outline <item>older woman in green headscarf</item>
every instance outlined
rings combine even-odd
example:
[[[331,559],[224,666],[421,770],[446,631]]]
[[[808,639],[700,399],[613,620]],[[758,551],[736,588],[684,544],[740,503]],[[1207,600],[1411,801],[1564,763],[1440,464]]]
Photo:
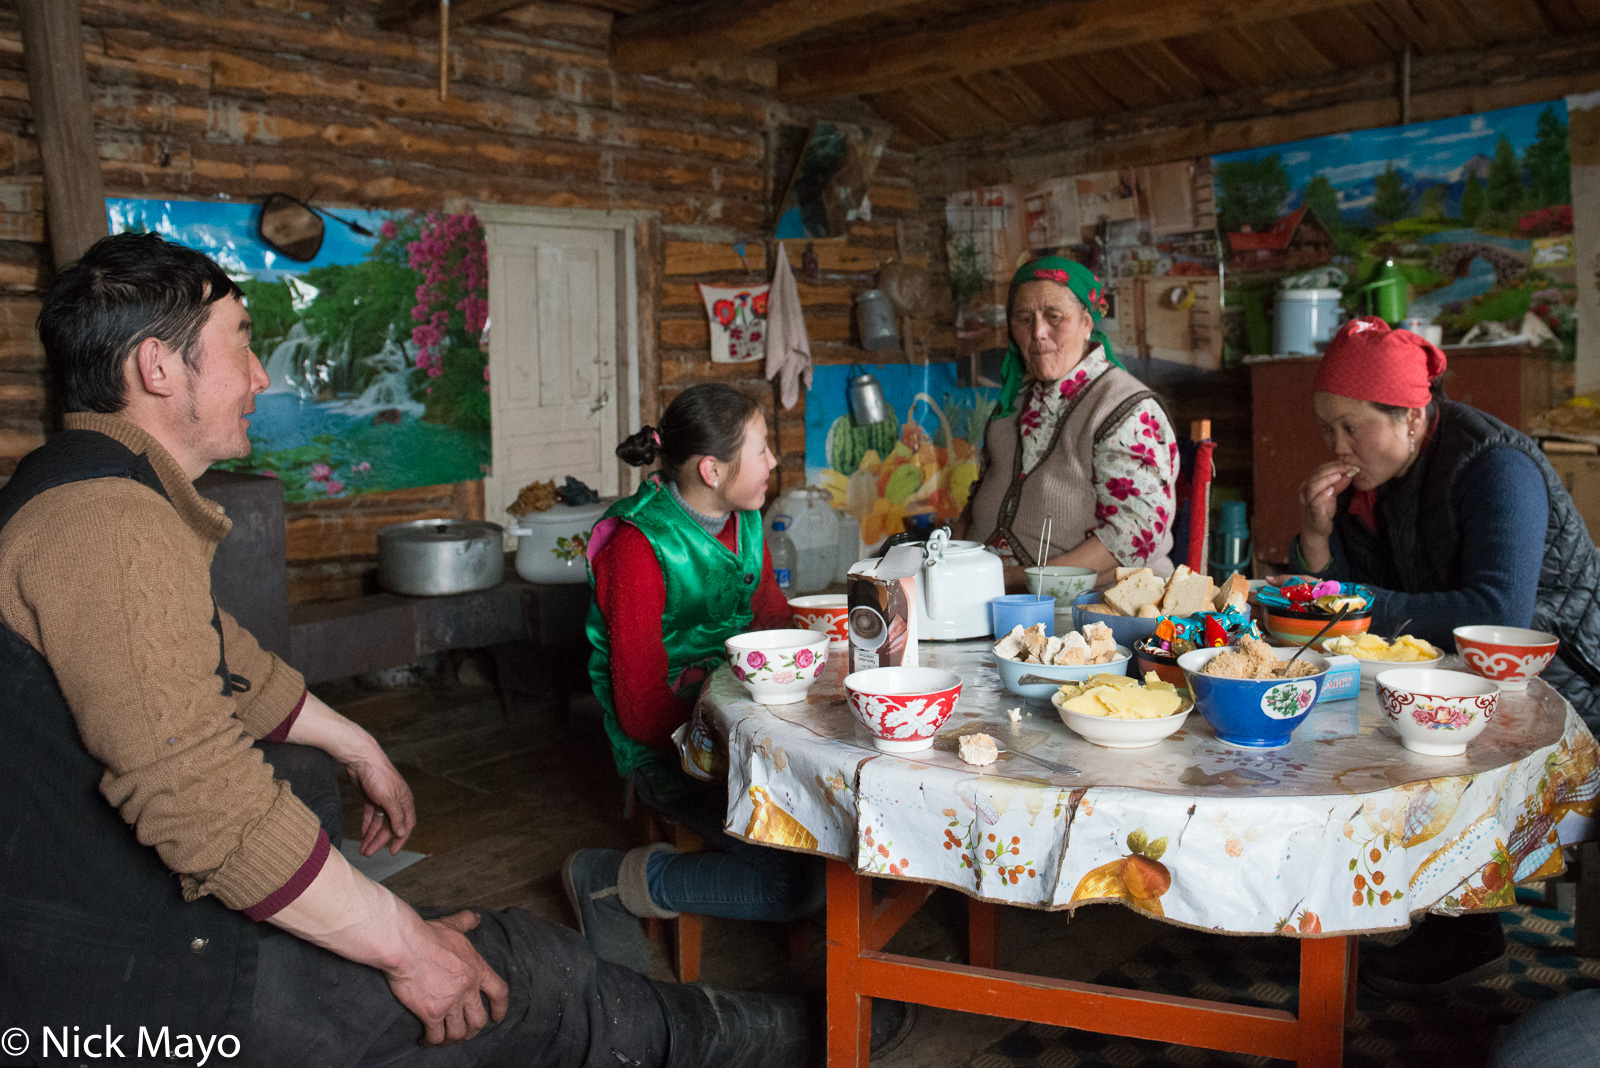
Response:
[[[1117,567],[1150,567],[1163,575],[1171,572],[1172,522],[1178,465],[1176,436],[1157,397],[1123,368],[1098,324],[1106,309],[1103,282],[1084,265],[1057,256],[1026,262],[1012,277],[1007,304],[1011,344],[1006,355],[1000,405],[986,432],[984,474],[969,503],[968,535],[983,541],[1005,558],[1007,590],[1025,589],[1024,568],[1039,563],[1093,568],[1107,582]],[[1052,537],[1043,561],[1035,560],[1045,519],[1052,519]]]

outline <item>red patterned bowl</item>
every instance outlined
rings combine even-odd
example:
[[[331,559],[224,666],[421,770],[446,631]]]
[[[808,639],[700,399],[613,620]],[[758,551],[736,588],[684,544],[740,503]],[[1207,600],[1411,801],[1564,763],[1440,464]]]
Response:
[[[1405,748],[1424,755],[1439,756],[1456,756],[1464,753],[1468,742],[1484,730],[1497,708],[1499,689],[1494,682],[1463,672],[1422,668],[1398,668],[1379,673],[1374,683],[1381,708],[1398,733]]]
[[[864,670],[847,675],[843,683],[852,712],[871,734],[876,748],[886,753],[913,753],[931,748],[936,733],[952,713],[961,690],[961,677],[955,673],[939,669],[919,667],[889,667]]]
[[[790,598],[788,602],[791,612],[791,621],[795,627],[826,633],[837,648],[848,644],[848,608],[846,594],[823,594]]]
[[[1453,632],[1457,648],[1470,670],[1497,683],[1502,690],[1520,691],[1525,689],[1529,680],[1539,674],[1548,664],[1559,648],[1559,639],[1551,633],[1521,628],[1486,625],[1457,627]]]

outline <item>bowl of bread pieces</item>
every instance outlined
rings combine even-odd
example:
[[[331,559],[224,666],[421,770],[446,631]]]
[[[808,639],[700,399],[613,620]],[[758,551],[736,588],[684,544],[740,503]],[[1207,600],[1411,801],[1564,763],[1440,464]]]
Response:
[[[1024,698],[1049,699],[1061,683],[1080,681],[1094,674],[1121,675],[1126,673],[1132,657],[1131,649],[1116,645],[1109,626],[1091,623],[1088,627],[1059,636],[1046,636],[1042,623],[1030,628],[1015,627],[995,645],[996,668],[1006,689]],[[1048,682],[1023,684],[1020,680],[1028,676],[1043,678]]]
[[[1249,591],[1249,581],[1239,574],[1230,575],[1219,588],[1210,576],[1194,572],[1180,564],[1169,578],[1163,580],[1149,568],[1117,568],[1116,583],[1108,589],[1081,595],[1073,604],[1073,625],[1080,630],[1091,623],[1101,623],[1110,628],[1116,643],[1131,649],[1138,643],[1153,636],[1161,616],[1189,616],[1198,612],[1222,611],[1231,604],[1245,610]]]

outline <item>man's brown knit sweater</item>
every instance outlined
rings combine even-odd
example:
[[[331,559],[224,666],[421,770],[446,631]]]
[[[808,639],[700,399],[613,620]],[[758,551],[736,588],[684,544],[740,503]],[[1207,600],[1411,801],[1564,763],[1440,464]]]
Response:
[[[29,501],[0,531],[0,620],[45,657],[62,688],[85,746],[105,767],[100,791],[182,882],[187,899],[209,894],[260,919],[291,901],[325,857],[317,818],[274,776],[252,741],[286,733],[306,694],[301,675],[259,646],[227,613],[219,613],[221,650],[208,571],[216,547],[232,526],[218,505],[200,496],[175,460],[150,435],[115,415],[68,414],[66,427],[104,433],[151,461],[171,501],[129,478],[102,478],[58,486]],[[225,697],[218,667],[224,649],[229,672],[248,681],[248,689]]]

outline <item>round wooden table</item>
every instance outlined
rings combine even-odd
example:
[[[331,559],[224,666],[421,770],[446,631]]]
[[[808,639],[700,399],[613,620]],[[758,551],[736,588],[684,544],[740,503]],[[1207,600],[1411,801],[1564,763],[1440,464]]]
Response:
[[[1111,750],[1089,744],[1065,726],[1046,702],[1026,702],[1001,687],[988,641],[922,644],[921,662],[963,676],[961,700],[930,751],[904,757],[879,753],[843,701],[844,654],[837,654],[802,704],[756,705],[725,667],[708,680],[692,722],[678,734],[686,767],[707,777],[728,776],[727,831],[746,840],[828,856],[829,1065],[866,1065],[870,997],[881,996],[997,1016],[1287,1059],[1320,1067],[1340,1064],[1358,934],[1406,927],[1424,909],[1451,914],[1510,906],[1516,884],[1562,871],[1561,845],[1587,838],[1600,786],[1600,747],[1564,699],[1538,679],[1523,693],[1503,693],[1495,717],[1462,758],[1423,757],[1402,748],[1368,688],[1357,699],[1319,703],[1283,749],[1249,752],[1220,743],[1197,711],[1171,738],[1143,750]],[[1299,1015],[1004,972],[995,967],[995,905],[1064,910],[1113,900],[1169,923],[1234,934],[1275,934],[1303,939]],[[970,896],[971,961],[965,965],[920,960],[880,951],[936,886],[950,886]],[[980,730],[1005,749],[997,763],[980,769],[958,760],[956,738]],[[897,884],[874,908],[869,878]]]

